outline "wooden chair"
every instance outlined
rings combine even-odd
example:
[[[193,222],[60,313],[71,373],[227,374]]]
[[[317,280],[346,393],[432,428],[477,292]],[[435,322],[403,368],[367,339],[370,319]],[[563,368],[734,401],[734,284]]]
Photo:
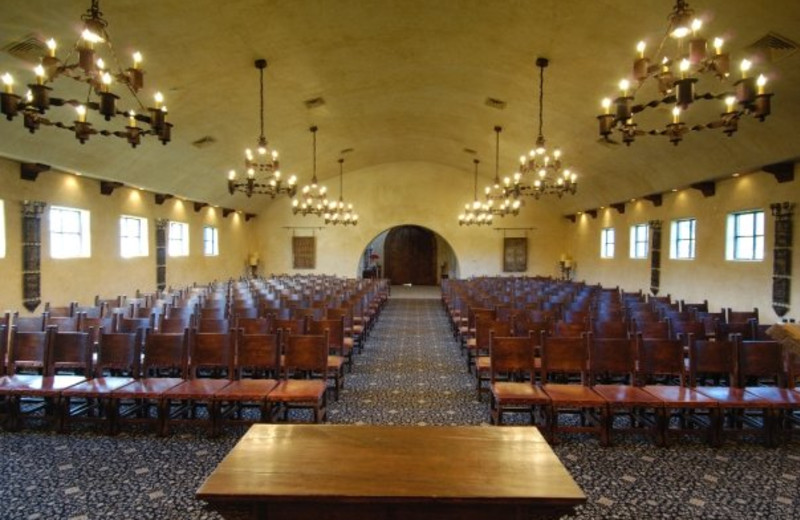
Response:
[[[201,317],[196,320],[196,327],[198,332],[203,333],[228,333],[232,327],[232,322],[227,319],[223,319],[203,318]]]
[[[630,338],[596,338],[590,335],[589,340],[590,387],[606,401],[608,410],[605,423],[607,442],[611,444],[614,434],[623,432],[632,433],[644,433],[650,435],[657,445],[663,444],[662,429],[663,401],[637,386],[635,376],[636,363],[635,344]],[[628,418],[628,427],[615,427],[615,418],[623,415]],[[615,377],[622,377],[621,383],[613,383]]]
[[[669,322],[665,320],[653,320],[643,321],[634,319],[633,324],[633,329],[634,335],[641,335],[643,339],[647,340],[652,339],[670,339],[671,335],[669,324]]]
[[[217,432],[218,410],[219,401],[215,399],[215,395],[226,387],[234,378],[234,345],[235,337],[230,331],[222,332],[201,332],[197,329],[190,329],[188,337],[189,343],[188,379],[162,393],[162,410],[161,435],[167,435],[171,423],[178,421],[196,421],[198,407],[206,407],[209,435],[213,436]],[[200,374],[202,370],[211,371],[205,377]]]
[[[194,315],[190,315],[189,317],[182,316],[178,317],[166,317],[163,315],[159,317],[156,323],[155,332],[162,333],[182,333],[186,330],[195,327]]]
[[[70,317],[74,316],[77,302],[71,302],[64,306],[53,306],[50,302],[46,302],[44,306],[44,311],[48,316],[53,317]]]
[[[70,316],[52,316],[46,313],[45,320],[45,327],[54,326],[60,332],[77,332],[82,330],[81,323],[82,315],[79,314]]]
[[[328,364],[329,376],[334,380],[334,398],[338,401],[340,391],[343,387],[345,378],[344,369],[346,363],[351,370],[352,366],[352,345],[347,349],[344,343],[344,324],[343,319],[334,319],[330,320],[323,320],[317,321],[311,320],[307,322],[307,333],[317,335],[327,334],[329,342],[329,349]]]
[[[216,425],[218,432],[226,422],[255,422],[244,417],[242,411],[249,405],[259,409],[259,422],[268,422],[272,420],[272,411],[267,396],[278,384],[277,376],[280,372],[280,340],[277,334],[246,334],[243,329],[238,329],[235,350],[234,380],[215,394],[214,399],[217,403],[218,419]]]
[[[537,424],[536,415],[543,408],[549,406],[551,400],[536,382],[536,358],[534,340],[531,336],[496,336],[492,333],[490,343],[490,415],[492,424],[501,425],[505,413],[529,413],[531,424]]]
[[[628,339],[631,337],[629,328],[627,323],[623,321],[591,321],[591,328],[592,336],[597,339]]]
[[[660,428],[664,447],[668,445],[672,437],[704,435],[709,444],[714,444],[718,420],[718,404],[716,400],[700,393],[695,389],[687,386],[687,374],[684,359],[684,347],[680,340],[664,339],[655,339],[645,340],[640,336],[636,337],[638,367],[636,376],[644,391],[663,401],[664,405]]]
[[[149,332],[145,335],[142,371],[134,381],[112,392],[109,404],[116,419],[112,433],[117,434],[124,423],[135,422],[143,422],[152,424],[159,435],[163,431],[162,424],[163,417],[162,396],[167,390],[182,383],[187,378],[188,348],[188,332],[178,334]]]
[[[763,440],[765,445],[772,445],[771,403],[767,400],[738,387],[737,361],[738,351],[736,340],[718,339],[714,341],[695,340],[690,342],[689,350],[690,384],[699,392],[717,401],[720,412],[720,417],[715,431],[716,437],[715,445],[722,445],[725,437],[758,434]],[[728,381],[721,385],[711,385],[705,384],[711,377],[720,377]]]
[[[574,338],[584,336],[589,330],[589,323],[569,323],[562,321],[557,321],[554,326],[552,335],[555,337],[569,337]]]
[[[37,315],[27,316],[20,316],[18,312],[14,312],[7,320],[11,325],[15,327],[18,332],[25,332],[46,331],[46,313],[42,313]]]
[[[12,386],[9,402],[9,424],[12,431],[20,428],[24,419],[43,420],[51,423],[57,429],[60,424],[60,407],[61,393],[64,389],[86,381],[91,372],[93,349],[90,334],[82,332],[59,332],[53,326],[43,333],[19,333],[12,335],[11,355],[17,360],[23,360],[16,355],[35,358],[34,364],[44,360],[42,376],[8,377]]]
[[[142,330],[132,333],[101,332],[97,345],[97,358],[94,365],[92,378],[62,391],[61,396],[62,411],[61,416],[60,431],[65,433],[70,430],[70,423],[74,421],[105,421],[107,433],[113,433],[116,420],[110,402],[113,392],[134,381],[140,374]],[[75,400],[81,400],[78,404],[73,406]]]
[[[559,433],[564,432],[580,432],[593,434],[598,436],[602,445],[608,445],[607,432],[605,425],[607,408],[605,399],[588,387],[588,350],[586,337],[564,337],[546,336],[541,339],[541,366],[542,388],[550,399],[550,404],[546,409],[546,431],[550,444],[559,443]],[[579,425],[562,424],[559,419],[563,415],[578,415]],[[576,375],[580,378],[577,384],[569,384],[566,376]],[[561,376],[560,382],[556,382],[555,376]]]
[[[312,409],[314,423],[321,423],[326,419],[327,389],[327,364],[329,340],[323,335],[290,335],[287,341],[279,383],[267,396],[267,401],[275,411],[274,416],[282,415],[284,420],[289,421],[289,412],[294,409]]]
[[[235,321],[235,328],[243,330],[245,334],[269,334],[272,329],[270,317],[237,317]]]
[[[475,326],[475,333],[473,338],[468,339],[467,344],[467,357],[468,369],[470,372],[474,366],[474,374],[476,378],[476,392],[479,400],[486,389],[483,383],[490,381],[490,361],[489,352],[492,335],[499,336],[513,336],[512,322],[486,319],[481,318],[476,321]]]

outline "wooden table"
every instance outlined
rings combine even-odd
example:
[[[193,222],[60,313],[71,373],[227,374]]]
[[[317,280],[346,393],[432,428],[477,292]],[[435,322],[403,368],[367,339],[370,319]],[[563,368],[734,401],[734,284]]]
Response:
[[[332,520],[347,519],[520,519],[559,517],[587,499],[535,427],[404,427],[337,425],[277,425],[255,424],[244,436],[197,491],[197,497],[208,502],[224,516],[230,505],[249,504],[255,518]]]

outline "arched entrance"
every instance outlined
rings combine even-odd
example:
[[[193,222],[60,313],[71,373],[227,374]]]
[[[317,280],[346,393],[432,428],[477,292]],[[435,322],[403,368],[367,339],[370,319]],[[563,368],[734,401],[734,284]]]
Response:
[[[393,285],[411,284],[416,285],[437,285],[437,241],[434,232],[419,226],[406,225],[393,228],[388,232],[384,245],[384,277],[389,279]]]

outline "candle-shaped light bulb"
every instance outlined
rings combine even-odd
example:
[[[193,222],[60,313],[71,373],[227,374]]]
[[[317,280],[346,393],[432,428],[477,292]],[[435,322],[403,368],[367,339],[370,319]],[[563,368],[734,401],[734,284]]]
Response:
[[[721,53],[722,46],[724,42],[723,38],[716,37],[718,38],[715,38],[713,44],[715,49],[715,53],[718,55],[722,54]]]
[[[676,106],[672,109],[673,120],[673,124],[675,124],[679,123],[679,119],[680,113],[681,112],[680,107]]]
[[[31,90],[32,89],[28,89],[26,93],[25,98],[27,103],[32,103],[33,101],[33,94]]]
[[[520,158],[520,164],[525,164],[526,160],[526,156],[525,155],[521,155]]]
[[[13,78],[9,73],[5,73],[2,77],[2,81],[5,87],[5,92],[9,94],[13,93]]]
[[[76,108],[77,115],[78,119],[78,122],[82,123],[86,122],[86,107],[83,105],[78,105]]]
[[[689,60],[684,58],[680,61],[679,67],[681,74],[681,78],[685,78],[686,74],[690,67],[690,63]]]
[[[267,150],[266,147],[262,146],[259,146],[257,150],[257,153],[260,155],[266,155]]]
[[[758,92],[756,92],[760,95],[764,95],[764,86],[766,85],[767,79],[763,74],[762,74],[758,76],[757,81],[756,83],[758,88]]]
[[[44,67],[40,64],[34,68],[34,72],[36,76],[38,85],[42,85],[44,83],[45,71]]]
[[[636,48],[640,59],[644,58],[644,52],[646,47],[646,43],[643,41],[639,41]]]
[[[743,79],[747,77],[747,72],[751,69],[752,65],[752,64],[749,60],[745,59],[743,59],[740,65],[740,70],[742,74],[742,79]]]
[[[142,54],[137,51],[132,54],[133,60],[133,68],[135,69],[139,69],[142,61]]]
[[[246,160],[248,161],[252,161],[253,159],[253,157],[252,150],[248,148],[248,149],[245,150]]]
[[[693,36],[696,36],[697,31],[702,27],[702,21],[699,19],[695,19],[692,21],[691,28]]]
[[[129,124],[128,126],[132,127],[136,127],[136,120],[135,118],[136,114],[134,110],[130,110],[129,113]]]
[[[102,71],[103,70],[105,69],[105,63],[103,59],[102,58],[98,58],[96,62],[96,65],[98,69]]]
[[[733,96],[728,96],[725,98],[726,110],[729,113],[733,112],[733,108],[736,101],[736,98]]]
[[[235,180],[236,174],[235,170],[231,169],[228,174],[228,180],[232,181]]]
[[[622,97],[627,97],[628,95],[628,90],[630,86],[630,82],[626,79],[622,79],[619,84],[619,87],[622,93]]]
[[[52,38],[50,38],[46,43],[47,46],[49,50],[49,56],[51,57],[55,57],[55,54],[57,46],[56,41]]]
[[[249,168],[247,171],[247,176],[250,178],[254,178],[255,174],[255,170],[253,168]]]
[[[164,100],[163,94],[161,92],[157,92],[154,96],[155,103],[155,107],[156,109],[160,109]]]
[[[102,89],[104,92],[108,92],[112,81],[111,73],[105,72],[102,75],[101,79],[102,83]]]
[[[560,149],[555,149],[553,153],[554,159],[557,160],[560,158],[561,154],[561,153]]]
[[[604,110],[604,114],[608,115],[609,113],[610,115],[611,99],[609,98],[604,98],[601,103],[602,107]]]

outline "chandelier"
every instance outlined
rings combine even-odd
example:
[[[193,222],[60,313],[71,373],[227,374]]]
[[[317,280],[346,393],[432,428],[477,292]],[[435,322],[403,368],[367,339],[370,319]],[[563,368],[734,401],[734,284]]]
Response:
[[[473,202],[464,204],[464,213],[460,214],[458,218],[460,225],[492,225],[493,216],[488,203],[482,203],[478,198],[478,166],[480,162],[478,159],[474,159],[474,198]]]
[[[42,125],[71,131],[82,145],[93,135],[113,136],[125,139],[134,148],[140,143],[143,136],[154,135],[165,145],[170,141],[172,124],[166,121],[167,110],[161,92],[154,95],[154,106],[145,108],[137,94],[143,87],[144,72],[141,68],[142,57],[139,52],[133,52],[129,68],[123,69],[113,47],[106,29],[108,24],[99,8],[99,0],[92,0],[90,8],[81,17],[84,26],[81,36],[62,61],[56,56],[57,44],[53,38],[47,41],[48,53],[34,69],[35,83],[27,84],[28,90],[24,96],[14,93],[14,77],[8,71],[2,75],[4,90],[0,95],[0,110],[9,122],[22,112],[24,127],[34,134]],[[53,83],[61,77],[70,78],[87,86],[85,98],[79,99],[55,96]],[[107,123],[118,116],[126,123],[117,130],[95,128],[90,120],[91,111],[97,112]],[[126,110],[120,110],[117,105],[120,95],[114,93],[111,88],[122,84],[122,90],[128,91],[133,98]],[[71,107],[71,120],[66,122],[54,119],[52,107]]]
[[[739,120],[748,113],[762,122],[771,113],[770,93],[765,93],[766,76],[762,75],[756,77],[751,74],[752,62],[746,58],[739,64],[740,78],[731,82],[729,53],[722,51],[724,42],[720,37],[713,40],[713,52],[709,52],[707,39],[698,34],[703,25],[685,0],[678,0],[669,16],[669,28],[651,57],[646,54],[647,44],[641,40],[637,46],[637,56],[633,63],[632,74],[635,85],[627,78],[619,82],[620,94],[615,100],[607,98],[602,101],[604,113],[598,116],[600,136],[608,141],[615,128],[628,146],[640,135],[667,136],[674,145],[678,144],[687,132],[708,129],[720,129],[730,137],[737,131]],[[672,105],[672,119],[661,128],[640,129],[632,116],[654,107]],[[686,111],[698,101],[714,101],[719,108],[711,108],[711,121],[690,124],[686,119]],[[642,104],[634,104],[635,97],[645,85],[653,84],[659,96]],[[718,93],[697,93],[700,79],[723,91]],[[697,116],[699,108],[693,112],[695,119],[702,121],[702,115]]]
[[[516,216],[519,212],[522,202],[518,199],[513,197],[510,192],[507,192],[505,185],[501,183],[499,175],[499,145],[501,126],[495,126],[494,130],[496,134],[495,174],[495,176],[493,184],[485,188],[485,195],[487,208],[492,214],[502,217],[510,214]]]
[[[228,191],[232,195],[237,191],[243,191],[249,198],[254,194],[268,195],[274,198],[282,193],[292,197],[296,194],[296,178],[293,174],[285,184],[281,177],[280,167],[277,151],[269,149],[267,140],[264,134],[264,71],[268,62],[264,59],[255,60],[255,67],[260,71],[260,135],[257,142],[258,146],[255,153],[248,147],[245,151],[245,175],[240,180],[235,170],[230,170],[228,177]]]
[[[323,215],[325,224],[338,225],[340,224],[345,226],[350,225],[357,225],[359,216],[355,212],[351,203],[345,203],[343,199],[343,166],[344,158],[338,158],[340,179],[340,196],[338,201],[330,201],[328,205],[328,209]]]
[[[292,203],[292,210],[294,214],[323,216],[326,211],[329,204],[327,196],[327,187],[318,184],[316,172],[316,133],[319,127],[313,126],[309,128],[313,136],[313,164],[312,168],[313,173],[312,177],[311,184],[304,186],[300,191],[299,197],[294,199]]]
[[[548,151],[543,133],[544,70],[549,64],[549,59],[539,57],[536,61],[536,65],[540,70],[539,95],[539,132],[534,148],[530,150],[529,154],[520,156],[520,168],[511,179],[505,178],[504,183],[507,194],[511,194],[516,198],[522,195],[532,196],[537,200],[543,195],[556,195],[560,198],[566,193],[575,194],[577,189],[577,175],[568,169],[562,168],[561,153],[560,149],[555,149]],[[525,181],[526,177],[530,177],[531,181]]]

